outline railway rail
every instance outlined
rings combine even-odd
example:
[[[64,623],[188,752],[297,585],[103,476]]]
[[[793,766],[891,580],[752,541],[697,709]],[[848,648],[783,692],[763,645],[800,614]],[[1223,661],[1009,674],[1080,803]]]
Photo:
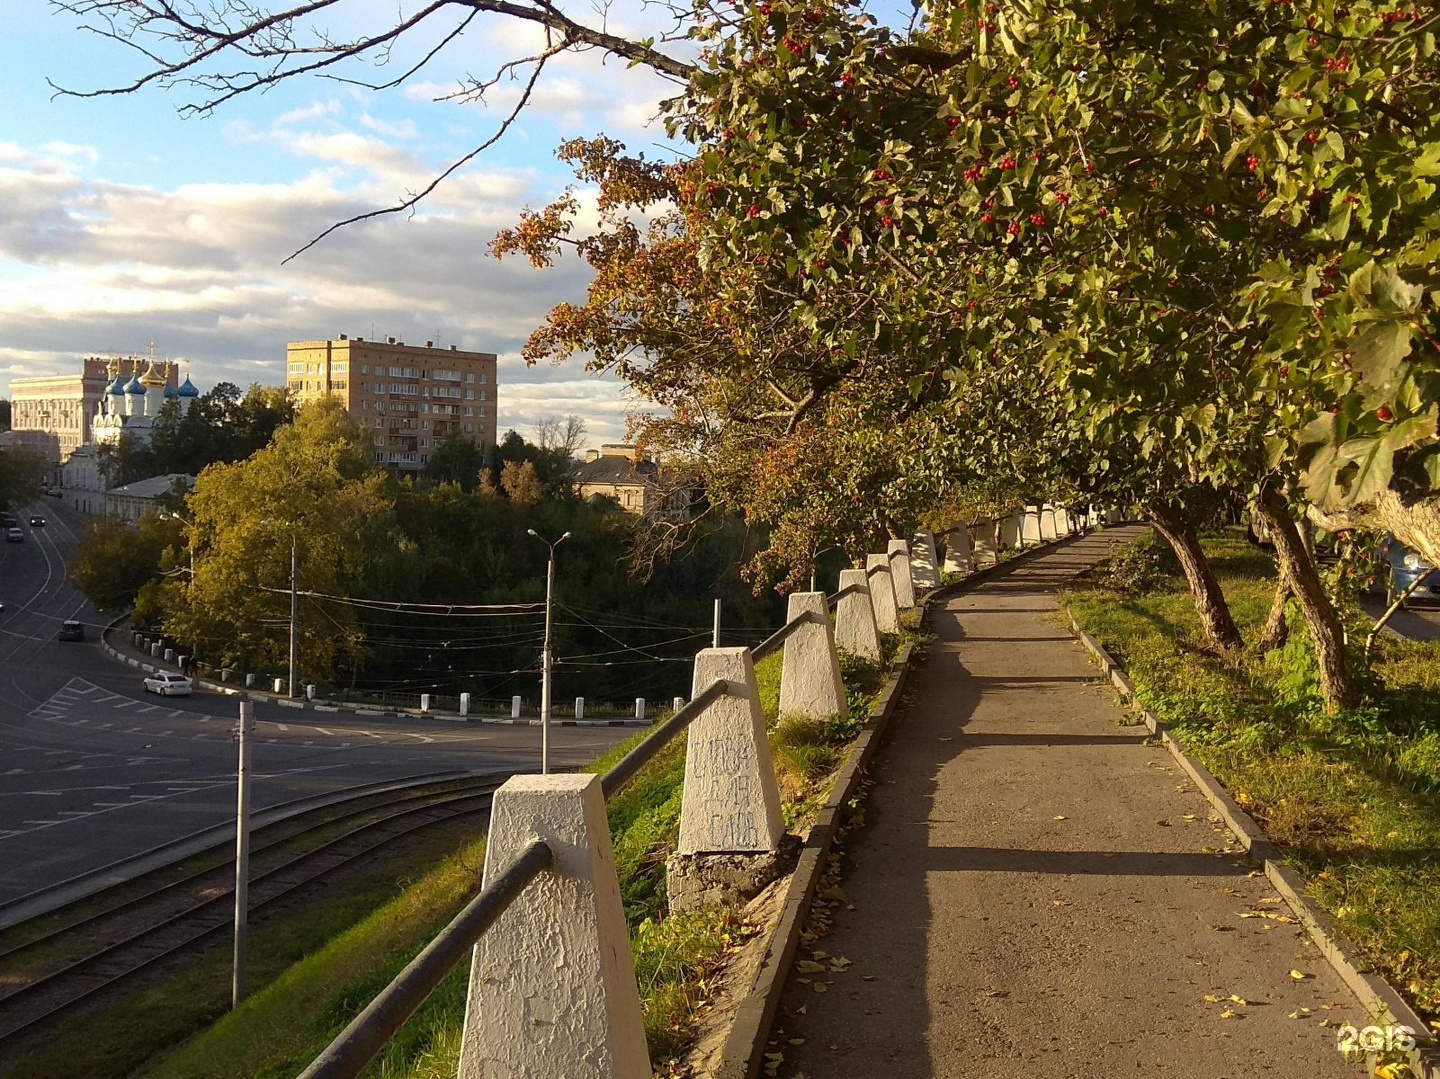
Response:
[[[104,893],[78,904],[77,916],[66,919],[63,910],[42,920],[43,928],[28,933],[23,923],[0,936],[0,1055],[5,1055],[44,1030],[174,958],[222,936],[233,924],[233,864],[214,860],[233,846],[233,840],[190,860],[177,878],[174,866],[109,890],[121,896],[107,906]],[[372,793],[257,829],[252,838],[249,912],[253,921],[284,899],[418,831],[464,816],[488,812],[492,794],[507,776],[498,773],[452,779],[403,789]]]

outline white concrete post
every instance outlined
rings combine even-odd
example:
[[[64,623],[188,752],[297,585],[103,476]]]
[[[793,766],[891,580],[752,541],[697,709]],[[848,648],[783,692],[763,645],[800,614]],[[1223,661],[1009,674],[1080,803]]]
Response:
[[[1026,545],[1023,532],[1024,515],[1018,512],[1001,521],[1001,541],[1008,550],[1020,550]]]
[[[521,708],[522,698],[518,695],[512,696],[511,709],[511,719],[519,718],[521,713]]]
[[[143,638],[142,634],[135,630],[132,634],[132,644],[137,647],[139,647]]]
[[[284,680],[278,677],[273,679],[273,692],[277,694],[283,693]]]
[[[1041,507],[1027,506],[1022,512],[1022,521],[1021,540],[1023,545],[1028,547],[1037,545],[1042,542],[1041,515]]]
[[[837,646],[860,658],[879,663],[881,656],[877,627],[870,589],[865,570],[848,569],[840,571],[839,586],[841,591],[851,587],[857,589],[854,593],[844,596],[837,602],[835,617],[835,641]]]
[[[461,692],[459,700],[459,715],[464,716],[468,716],[470,707],[471,695],[469,692]]]
[[[938,559],[935,537],[932,531],[923,530],[916,533],[912,545],[911,570],[914,583],[919,589],[932,589],[939,586]]]
[[[833,714],[847,715],[845,692],[841,677],[826,595],[822,592],[804,592],[790,594],[787,605],[787,622],[801,615],[807,615],[809,620],[795,629],[784,641],[779,702],[780,716],[795,715],[813,719],[823,719]]]
[[[420,711],[429,713],[431,706],[431,694],[425,693],[421,694],[420,703]]]
[[[648,1079],[651,1075],[638,992],[599,777],[585,773],[513,776],[493,796],[483,884],[491,885],[536,837],[546,842],[554,853],[554,865],[532,882],[479,940],[474,948],[458,1075],[462,1079],[593,1077],[597,1079]]]
[[[678,854],[776,851],[783,831],[778,790],[750,652],[748,648],[711,648],[700,651],[695,659],[692,698],[720,678],[728,681],[730,693],[711,704],[689,727],[678,847]]]
[[[962,525],[951,529],[946,535],[945,540],[946,550],[943,571],[947,573],[955,573],[968,574],[972,568],[972,551],[968,528]]]
[[[256,676],[253,672],[245,674],[245,684],[246,688],[252,688],[255,684],[256,680]]]
[[[646,702],[645,698],[636,698],[634,716],[635,720],[641,720],[645,719]]]
[[[150,645],[149,652],[152,657],[158,657],[161,653],[161,645],[157,642],[155,642]]]
[[[997,557],[994,540],[993,522],[986,521],[981,523],[976,527],[973,538],[973,551],[976,567],[994,563]]]
[[[684,698],[680,696],[675,696],[672,700],[672,712],[678,712],[686,703]]]
[[[579,720],[584,718],[585,710],[585,699],[583,696],[575,698],[574,711],[574,718]]]
[[[883,554],[867,555],[866,571],[869,582],[873,613],[879,632],[898,633],[900,629],[895,595],[889,559]]]
[[[890,540],[887,549],[887,555],[891,560],[893,584],[897,606],[902,610],[913,608],[915,604],[915,593],[908,542],[904,540]]]
[[[174,661],[175,656],[175,652],[173,648],[168,648],[168,647],[163,650],[163,658],[165,662],[169,663]]]
[[[1041,541],[1049,542],[1057,538],[1057,532],[1055,516],[1055,509],[1052,504],[1046,503],[1041,508],[1039,517]]]
[[[187,661],[189,657],[186,655],[177,654],[174,661],[177,667],[183,672]]]
[[[305,688],[306,694],[306,698],[309,700],[313,700],[316,698],[317,688],[314,684],[307,684]]]

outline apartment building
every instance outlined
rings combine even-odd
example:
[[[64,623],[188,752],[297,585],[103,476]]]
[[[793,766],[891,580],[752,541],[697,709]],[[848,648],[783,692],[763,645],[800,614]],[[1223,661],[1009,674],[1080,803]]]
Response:
[[[459,433],[481,447],[494,445],[497,435],[496,400],[496,354],[462,351],[455,346],[437,347],[427,340],[422,348],[389,338],[378,342],[342,335],[336,340],[294,342],[287,344],[287,384],[298,406],[331,395],[343,404],[351,418],[371,432],[376,462],[398,472],[417,472],[427,464],[431,449],[449,435]]]

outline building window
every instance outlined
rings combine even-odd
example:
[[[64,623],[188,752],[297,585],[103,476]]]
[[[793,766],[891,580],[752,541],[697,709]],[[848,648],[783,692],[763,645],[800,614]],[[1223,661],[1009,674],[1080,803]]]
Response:
[[[362,364],[360,368],[360,373],[363,375],[368,374],[368,365]]]

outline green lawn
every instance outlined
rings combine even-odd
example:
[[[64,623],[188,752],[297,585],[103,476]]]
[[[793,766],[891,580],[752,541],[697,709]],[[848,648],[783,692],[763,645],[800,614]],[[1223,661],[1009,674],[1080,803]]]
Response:
[[[1234,667],[1201,649],[1194,607],[1178,576],[1134,574],[1134,565],[1161,563],[1145,536],[1120,560],[1132,569],[1110,573],[1104,566],[1066,597],[1067,607],[1129,673],[1141,704],[1170,726],[1181,744],[1213,772],[1283,848],[1292,864],[1307,877],[1315,898],[1337,918],[1368,960],[1404,991],[1429,1021],[1440,1021],[1440,646],[1382,638],[1377,645],[1362,709],[1327,716],[1317,700],[1314,661],[1297,612],[1290,611],[1291,643],[1265,656],[1249,653]],[[1275,569],[1269,557],[1233,532],[1204,541],[1246,641],[1257,638],[1274,593]],[[1345,604],[1352,641],[1363,642],[1367,626],[1353,604]]]

